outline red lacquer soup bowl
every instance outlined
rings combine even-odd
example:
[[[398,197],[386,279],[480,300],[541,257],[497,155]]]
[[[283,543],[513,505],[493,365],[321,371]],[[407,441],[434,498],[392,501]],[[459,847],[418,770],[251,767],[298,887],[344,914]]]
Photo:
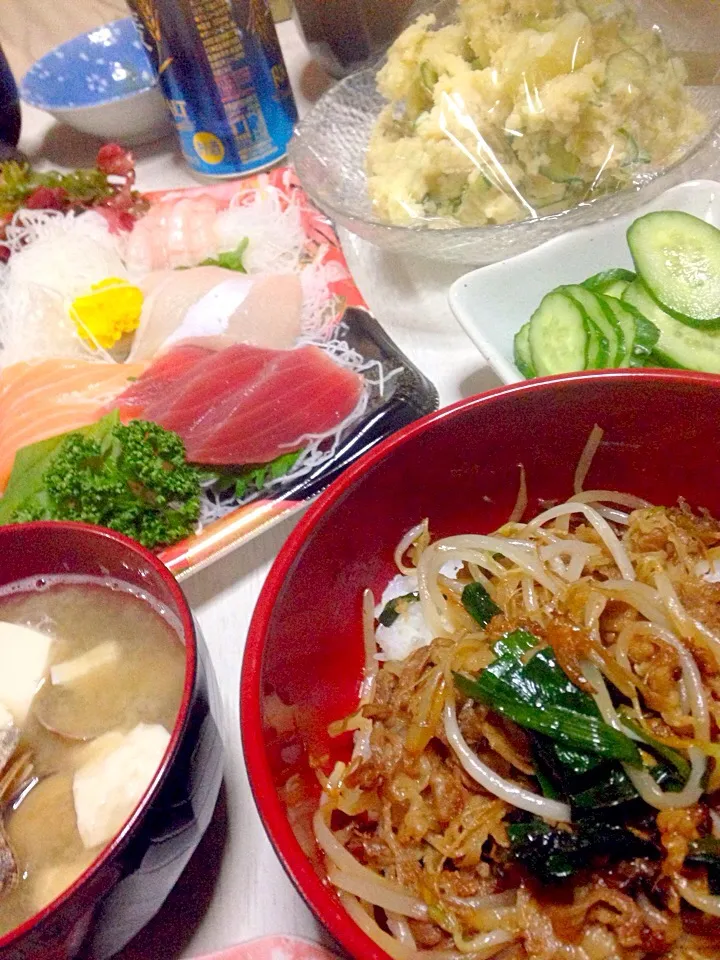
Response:
[[[720,513],[720,377],[676,371],[592,372],[527,382],[489,392],[430,415],[381,444],[349,470],[313,506],[286,543],[269,574],[254,615],[246,648],[241,687],[242,733],[249,778],[263,823],[285,868],[316,915],[352,956],[366,960],[386,960],[387,955],[353,923],[326,881],[309,822],[320,794],[313,766],[328,768],[336,758],[348,759],[350,738],[331,740],[326,725],[356,709],[364,658],[361,621],[361,591],[369,586],[377,597],[394,573],[393,550],[405,531],[428,516],[433,537],[491,531],[506,521],[517,498],[520,463],[526,470],[530,511],[539,512],[541,500],[566,499],[572,494],[575,469],[594,424],[605,430],[585,486],[628,491],[659,504],[673,504],[679,496]]]
[[[157,773],[128,822],[85,873],[47,907],[0,940],[0,960],[63,960],[82,954],[84,960],[104,960],[121,950],[160,909],[210,822],[219,791],[222,771],[222,741],[212,713],[219,701],[208,653],[187,603],[173,576],[153,555],[129,539],[114,532],[82,524],[43,522],[0,527],[0,587],[27,578],[66,574],[111,578],[129,583],[169,611],[179,621],[186,654],[185,682],[180,709],[167,749]]]

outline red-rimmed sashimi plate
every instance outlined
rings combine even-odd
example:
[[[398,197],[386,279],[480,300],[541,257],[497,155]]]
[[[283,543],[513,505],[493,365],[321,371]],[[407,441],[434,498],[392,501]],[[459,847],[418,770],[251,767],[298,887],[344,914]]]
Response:
[[[438,407],[434,386],[402,355],[369,312],[353,282],[331,223],[309,203],[290,168],[220,185],[139,195],[133,189],[134,172],[127,156],[118,150],[99,155],[98,169],[60,178],[4,165],[0,170],[0,208],[5,260],[0,273],[0,524],[35,519],[83,520],[118,529],[154,549],[179,579],[201,569],[307,503],[364,451],[394,431]]]

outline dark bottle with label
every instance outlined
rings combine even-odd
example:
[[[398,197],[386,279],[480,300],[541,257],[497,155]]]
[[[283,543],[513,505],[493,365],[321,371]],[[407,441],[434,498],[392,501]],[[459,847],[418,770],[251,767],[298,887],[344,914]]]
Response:
[[[21,115],[17,87],[7,61],[0,46],[0,145],[4,144],[11,147],[15,147],[19,141],[21,121]]]

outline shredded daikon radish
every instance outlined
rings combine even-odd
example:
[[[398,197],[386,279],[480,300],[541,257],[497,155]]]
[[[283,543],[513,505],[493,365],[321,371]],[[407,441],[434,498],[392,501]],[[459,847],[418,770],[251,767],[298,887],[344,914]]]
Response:
[[[250,241],[243,257],[243,263],[248,273],[284,273],[297,272],[307,239],[302,222],[302,211],[297,203],[288,203],[284,193],[272,187],[238,194],[227,209],[219,212],[215,221],[215,232],[218,244],[218,252],[235,250],[245,237]]]
[[[312,342],[326,339],[333,334],[339,311],[343,308],[330,293],[329,286],[332,282],[344,279],[347,275],[339,263],[332,261],[325,263],[316,258],[313,262],[303,267],[300,274],[303,297],[301,316],[301,326],[303,337]]]
[[[100,214],[90,211],[81,214],[38,211],[31,217],[18,220],[18,214],[7,228],[9,245],[13,253],[0,278],[0,366],[37,359],[53,357],[113,360],[105,351],[95,349],[79,336],[68,312],[68,305],[74,298],[87,292],[93,284],[110,277],[127,279],[127,272],[121,258],[117,238],[111,234],[106,221]]]
[[[511,805],[527,812],[535,814],[551,821],[570,822],[572,818],[571,809],[569,805],[531,792],[510,781],[504,779],[479,759],[466,742],[458,725],[454,700],[450,697],[446,702],[443,715],[445,733],[449,743],[467,774],[489,792]]]

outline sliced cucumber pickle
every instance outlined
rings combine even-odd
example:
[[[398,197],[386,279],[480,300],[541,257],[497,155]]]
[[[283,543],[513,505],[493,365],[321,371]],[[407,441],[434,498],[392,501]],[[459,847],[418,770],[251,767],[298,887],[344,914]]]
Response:
[[[600,329],[587,315],[580,306],[580,311],[584,313],[588,336],[586,353],[586,357],[584,369],[604,369],[608,367],[609,349],[608,341]]]
[[[629,303],[610,296],[599,295],[614,314],[625,332],[626,342],[626,351],[622,362],[617,366],[624,366],[638,367],[645,366],[650,355],[659,338],[659,330],[633,306]]]
[[[630,285],[623,296],[623,300],[634,307],[658,329],[659,337],[656,344],[651,347],[652,355],[664,366],[673,366],[720,374],[720,329],[701,329],[685,324],[662,309],[639,279]]]
[[[623,348],[621,353],[617,355],[615,366],[620,367],[630,366],[633,358],[633,350],[635,345],[637,328],[635,317],[626,304],[621,303],[621,301],[612,297],[606,297],[602,294],[596,294],[605,308],[613,314],[616,322],[622,331]]]
[[[686,213],[675,211],[662,211],[647,214],[634,222],[627,232],[628,242],[637,271],[650,294],[663,310],[682,323],[700,328],[720,328],[720,230],[705,221]]]
[[[423,61],[420,65],[420,75],[423,85],[428,92],[432,94],[436,83],[438,82],[439,76],[437,69],[428,61]]]
[[[581,163],[578,157],[566,150],[562,144],[553,144],[547,148],[548,163],[540,168],[540,173],[555,183],[571,183],[580,184],[584,182],[581,172]]]
[[[514,339],[514,361],[517,368],[523,376],[529,379],[537,376],[533,363],[530,345],[530,322],[527,322],[518,332]]]
[[[611,368],[620,365],[626,349],[624,331],[614,314],[596,294],[581,285],[570,285],[562,288],[565,293],[578,303],[583,308],[590,319],[598,328],[608,344],[608,350],[605,364]]]
[[[622,298],[622,295],[632,281],[624,280],[618,280],[609,285],[605,291],[595,291],[595,292],[607,297],[613,298],[618,300]]]
[[[543,376],[581,370],[585,368],[586,364],[589,335],[587,316],[577,303],[559,291],[553,291],[546,295],[530,320],[529,341],[533,366],[538,375]]]
[[[621,283],[629,284],[636,279],[636,274],[632,271],[621,268],[612,268],[593,275],[584,281],[582,285],[593,292],[607,294],[612,296],[615,294],[609,293],[610,289]]]
[[[628,285],[636,279],[636,273],[622,268],[612,268],[594,275],[583,282],[583,286],[595,293],[619,299]]]
[[[608,88],[612,90],[619,90],[628,88],[632,86],[638,87],[643,85],[647,80],[650,74],[650,65],[646,57],[634,49],[627,49],[615,54],[608,59],[606,67],[605,82]]]

